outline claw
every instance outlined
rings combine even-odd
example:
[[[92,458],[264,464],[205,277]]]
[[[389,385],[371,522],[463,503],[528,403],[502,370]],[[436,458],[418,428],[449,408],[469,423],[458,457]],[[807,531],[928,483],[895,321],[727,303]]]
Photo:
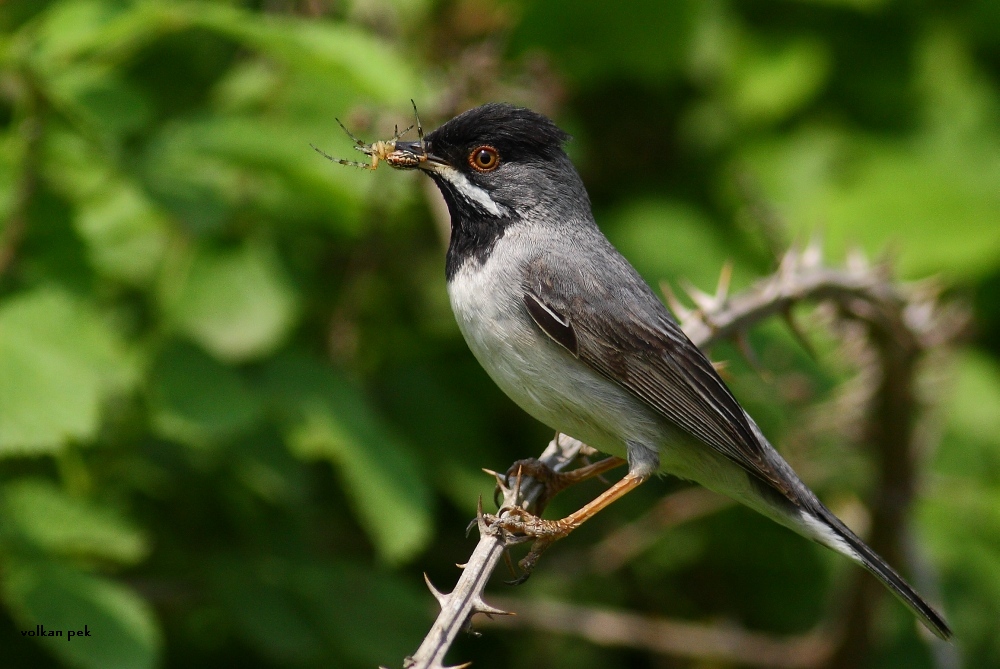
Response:
[[[531,573],[523,570],[521,576],[509,581],[505,581],[505,584],[512,586],[516,586],[521,585],[527,581],[530,577]]]

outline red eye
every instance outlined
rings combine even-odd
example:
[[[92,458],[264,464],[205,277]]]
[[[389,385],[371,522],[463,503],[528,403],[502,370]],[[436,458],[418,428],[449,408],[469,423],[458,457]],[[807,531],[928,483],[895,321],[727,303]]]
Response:
[[[500,160],[498,151],[494,148],[487,145],[475,148],[469,155],[468,160],[471,166],[478,171],[483,172],[489,172],[497,168]]]

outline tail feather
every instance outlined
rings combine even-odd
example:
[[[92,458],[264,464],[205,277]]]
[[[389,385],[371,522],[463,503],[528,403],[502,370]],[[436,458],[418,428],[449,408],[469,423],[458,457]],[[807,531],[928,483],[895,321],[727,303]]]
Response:
[[[877,578],[905,605],[921,620],[926,627],[938,637],[944,640],[951,639],[952,632],[944,618],[921,597],[902,577],[829,510],[819,504],[814,516],[808,512],[803,512],[802,517],[814,532],[820,542],[854,560]]]

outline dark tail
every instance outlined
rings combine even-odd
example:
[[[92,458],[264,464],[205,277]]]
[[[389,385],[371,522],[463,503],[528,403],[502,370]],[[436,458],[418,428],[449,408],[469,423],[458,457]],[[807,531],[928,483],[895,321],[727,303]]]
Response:
[[[890,566],[830,511],[821,505],[817,514],[850,549],[853,554],[847,554],[877,578],[922,621],[925,626],[938,637],[948,641],[952,635],[952,631],[942,616],[936,611]],[[839,552],[844,553],[843,547],[830,544],[830,541],[819,540]]]

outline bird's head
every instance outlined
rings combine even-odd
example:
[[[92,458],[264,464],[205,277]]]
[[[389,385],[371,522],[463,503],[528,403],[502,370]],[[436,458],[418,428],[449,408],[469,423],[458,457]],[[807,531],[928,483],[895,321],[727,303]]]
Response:
[[[397,150],[427,157],[411,167],[422,169],[436,182],[448,205],[454,225],[469,220],[499,219],[516,220],[528,217],[542,209],[550,216],[565,216],[575,212],[561,211],[567,208],[589,212],[589,201],[579,176],[562,147],[570,137],[545,116],[531,110],[502,103],[490,103],[470,110],[450,120],[426,136],[423,149],[420,142],[396,142]]]

